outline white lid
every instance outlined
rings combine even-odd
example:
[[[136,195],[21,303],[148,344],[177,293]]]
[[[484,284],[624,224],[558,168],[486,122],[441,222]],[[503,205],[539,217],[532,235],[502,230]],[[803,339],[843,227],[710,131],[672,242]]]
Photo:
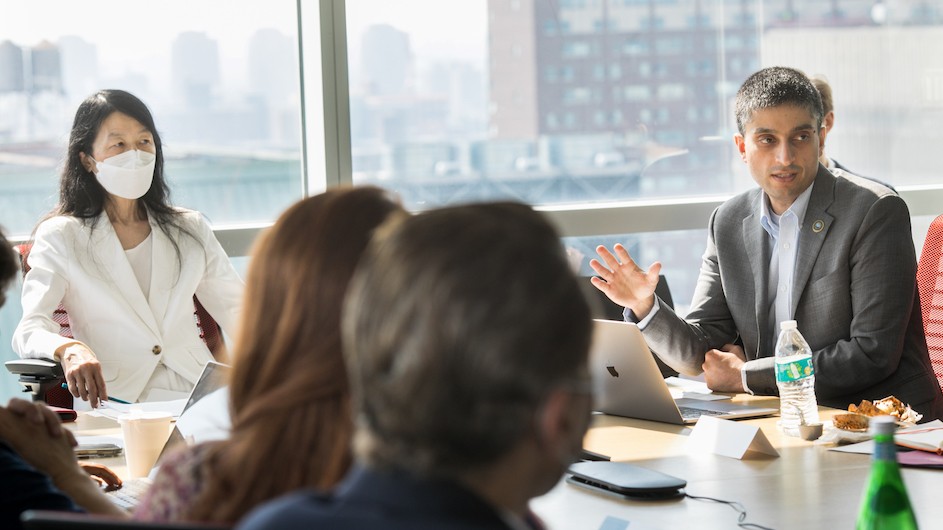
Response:
[[[797,321],[793,320],[785,320],[787,321],[782,321],[780,324],[780,328],[781,330],[792,329],[797,329]]]
[[[169,412],[132,410],[129,413],[118,415],[118,422],[130,421],[165,421],[173,419],[173,414]]]

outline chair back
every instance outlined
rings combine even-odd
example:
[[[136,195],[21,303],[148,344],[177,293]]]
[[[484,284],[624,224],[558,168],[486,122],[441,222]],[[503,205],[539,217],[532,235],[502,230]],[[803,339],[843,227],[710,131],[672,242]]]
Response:
[[[62,378],[59,384],[52,385],[46,390],[45,394],[42,398],[48,405],[70,409],[73,408],[73,397],[69,390],[61,387]],[[64,337],[69,338],[73,338],[68,315],[61,303],[53,312],[52,320],[59,324],[59,334]],[[28,262],[28,257],[32,246],[32,242],[26,242],[15,247],[21,258],[21,267],[24,277],[30,269]]]
[[[938,380],[943,388],[943,214],[933,220],[928,230],[917,268],[917,282],[920,296],[923,322],[931,363]]]
[[[214,523],[182,522],[149,522],[109,516],[83,513],[42,510],[27,510],[21,514],[22,527],[26,530],[103,530],[107,529],[114,530],[225,530],[233,528],[229,525]]]

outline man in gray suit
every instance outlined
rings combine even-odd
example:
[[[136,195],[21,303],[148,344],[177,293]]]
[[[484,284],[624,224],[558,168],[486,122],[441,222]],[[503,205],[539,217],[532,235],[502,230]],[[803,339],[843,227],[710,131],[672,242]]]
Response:
[[[683,374],[704,373],[708,386],[717,391],[777,395],[774,371],[774,349],[780,322],[794,319],[813,351],[818,403],[840,409],[864,399],[877,400],[893,394],[929,419],[943,417],[943,397],[929,362],[915,278],[916,262],[907,206],[899,196],[880,184],[847,173],[836,177],[818,162],[824,144],[820,95],[805,75],[795,69],[772,67],[753,74],[737,92],[736,114],[739,133],[734,138],[739,152],[759,187],[729,199],[714,211],[709,221],[708,242],[690,311],[684,320],[653,295],[661,265],[656,262],[646,271],[637,266],[622,244],[614,246],[614,254],[602,246],[596,248],[603,262],[592,260],[594,285],[626,309],[625,318],[637,321],[654,353]]]

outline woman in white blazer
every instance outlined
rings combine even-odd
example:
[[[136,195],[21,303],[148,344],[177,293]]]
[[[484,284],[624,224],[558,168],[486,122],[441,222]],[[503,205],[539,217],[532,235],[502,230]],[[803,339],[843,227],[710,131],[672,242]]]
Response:
[[[83,101],[76,114],[60,184],[59,206],[35,229],[22,295],[23,316],[13,336],[13,349],[25,358],[53,357],[61,361],[70,392],[95,406],[108,396],[134,402],[184,397],[199,377],[203,365],[213,357],[201,338],[194,320],[194,294],[228,335],[233,333],[244,285],[200,212],[171,207],[164,175],[161,141],[148,108],[136,97],[121,90],[103,90]],[[74,340],[60,336],[51,315],[60,302],[68,312]]]

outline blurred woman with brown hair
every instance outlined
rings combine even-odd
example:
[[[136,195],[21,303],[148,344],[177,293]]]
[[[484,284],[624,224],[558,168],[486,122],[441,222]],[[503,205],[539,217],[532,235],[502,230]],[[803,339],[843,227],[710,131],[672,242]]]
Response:
[[[254,247],[248,271],[240,332],[234,347],[234,364],[229,388],[232,429],[229,440],[197,444],[171,456],[161,466],[154,483],[134,513],[134,518],[155,521],[206,521],[232,523],[260,503],[299,488],[330,489],[344,476],[351,464],[350,446],[353,424],[350,413],[348,382],[340,342],[341,305],[352,273],[373,232],[385,219],[406,214],[396,200],[379,188],[363,187],[329,191],[300,201],[285,211]]]

